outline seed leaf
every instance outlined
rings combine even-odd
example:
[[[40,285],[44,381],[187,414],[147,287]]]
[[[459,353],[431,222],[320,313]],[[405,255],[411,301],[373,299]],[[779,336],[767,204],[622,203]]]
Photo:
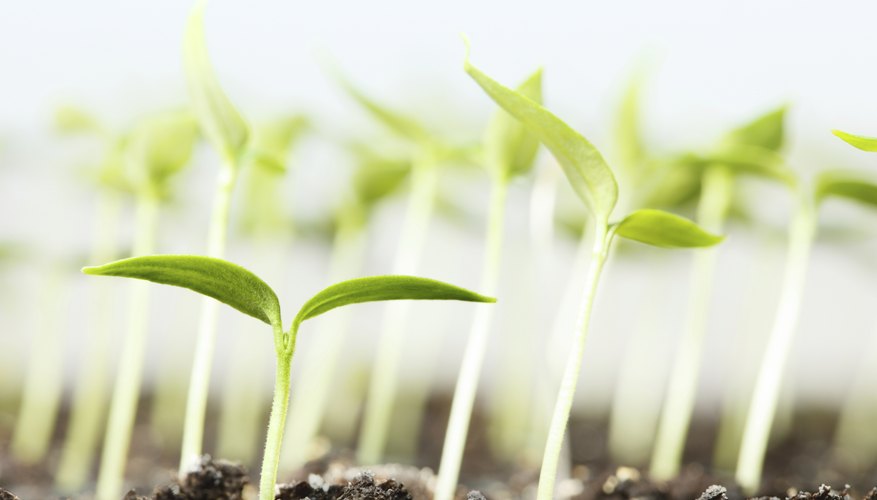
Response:
[[[274,291],[263,281],[251,272],[237,265],[221,259],[201,256],[185,255],[152,255],[123,259],[100,266],[82,268],[83,273],[93,275],[116,276],[140,279],[170,285],[187,288],[220,301],[244,313],[274,326],[281,326],[280,305]]]
[[[632,213],[615,225],[615,234],[622,237],[654,246],[668,248],[705,247],[714,245],[722,241],[723,237],[708,232],[690,220],[664,211],[652,209],[642,209]]]
[[[830,196],[844,198],[872,206],[877,207],[877,185],[875,182],[865,179],[859,174],[849,172],[837,171],[829,171],[823,173],[817,178],[816,187],[816,200],[821,201]]]
[[[609,216],[616,203],[618,195],[617,183],[610,169],[600,153],[590,142],[545,108],[521,94],[499,84],[470,63],[467,53],[465,64],[465,70],[497,104],[523,123],[552,153],[561,165],[572,187],[595,217],[605,221]]]
[[[851,134],[838,130],[832,130],[833,134],[854,147],[867,152],[877,152],[877,138]]]
[[[234,164],[243,151],[248,140],[249,133],[247,124],[225,94],[219,84],[209,59],[204,32],[204,12],[207,0],[198,0],[190,15],[184,39],[184,61],[192,107],[204,134],[228,163]]]
[[[785,116],[787,108],[782,106],[763,115],[750,122],[739,127],[731,131],[726,138],[727,142],[763,148],[775,152],[779,151],[782,147],[784,143],[784,126]]]
[[[125,147],[126,167],[132,170],[128,173],[135,185],[140,186],[146,181],[154,188],[162,191],[166,190],[167,179],[181,170],[189,162],[198,134],[197,125],[190,114],[183,112],[167,112],[150,117],[140,122],[131,135]]]
[[[396,275],[386,275],[354,279],[334,284],[316,294],[303,305],[295,318],[294,325],[298,325],[303,321],[317,316],[335,308],[351,304],[378,301],[401,300],[451,300],[493,303],[497,299],[480,295],[474,292],[440,281],[412,276]]]
[[[646,73],[639,67],[628,83],[617,111],[617,120],[614,127],[614,134],[618,157],[623,168],[629,169],[631,176],[639,174],[635,171],[638,167],[643,166],[646,155],[644,141],[642,136],[640,118],[642,88]]]
[[[413,119],[381,104],[374,100],[359,89],[338,71],[332,68],[332,74],[341,87],[362,107],[375,119],[397,135],[421,144],[431,142],[431,136],[423,126]]]
[[[97,132],[101,130],[100,124],[96,118],[83,109],[72,106],[61,106],[55,110],[54,117],[55,125],[59,131],[66,133],[76,133]]]
[[[797,181],[797,176],[788,166],[782,156],[770,149],[759,146],[729,143],[700,159],[706,164],[715,163],[727,165],[733,168],[734,173],[740,173],[759,176],[779,181],[793,187]]]
[[[292,145],[302,134],[308,126],[308,120],[301,115],[268,122],[254,127],[252,137],[252,144],[249,148],[248,159],[253,166],[278,173],[285,173],[287,169],[287,158]]]
[[[521,122],[500,109],[493,116],[490,122],[486,133],[485,144],[486,163],[493,174],[502,180],[508,180],[514,177],[525,174],[531,169],[538,150],[539,142],[538,138],[529,132]],[[518,93],[530,99],[534,102],[541,104],[542,100],[542,69],[535,72],[516,89]]]

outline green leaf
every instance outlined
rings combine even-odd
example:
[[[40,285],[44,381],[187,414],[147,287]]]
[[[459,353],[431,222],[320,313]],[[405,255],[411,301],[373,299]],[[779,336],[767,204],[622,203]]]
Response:
[[[623,96],[617,114],[617,119],[614,129],[615,143],[621,165],[630,171],[631,176],[637,175],[636,169],[644,163],[646,153],[640,125],[641,94],[644,78],[644,72],[641,68],[637,70],[631,77]]]
[[[706,247],[714,245],[722,241],[723,237],[715,235],[706,231],[690,220],[664,211],[651,209],[636,210],[614,226],[615,234],[622,237],[654,246],[668,248]]]
[[[440,281],[412,276],[396,275],[387,275],[354,279],[334,284],[316,294],[301,307],[294,322],[294,328],[303,321],[317,316],[335,308],[352,304],[377,301],[402,300],[451,300],[493,303],[496,299],[480,295],[474,292]]]
[[[375,119],[399,137],[405,138],[421,144],[432,143],[431,136],[425,128],[415,120],[377,102],[356,87],[337,70],[333,70],[332,74],[341,87],[363,108]]]
[[[127,277],[187,288],[220,301],[246,314],[277,327],[281,326],[280,305],[275,293],[265,282],[249,271],[237,265],[221,259],[200,256],[184,255],[153,255],[124,259],[99,266],[82,268],[82,272],[92,275]]]
[[[467,52],[465,70],[497,104],[523,123],[552,153],[560,164],[574,190],[598,220],[607,220],[617,201],[618,195],[617,184],[612,172],[598,150],[586,139],[549,111],[534,101],[496,82],[470,63]]]
[[[877,152],[877,138],[873,137],[862,136],[851,134],[837,130],[833,130],[832,133],[854,147],[867,152]]]
[[[797,177],[794,171],[789,168],[783,157],[772,150],[759,146],[753,146],[745,144],[738,144],[728,143],[717,150],[699,159],[706,165],[711,164],[722,164],[731,167],[735,173],[740,173],[764,177],[779,181],[793,187],[797,182]]]
[[[763,115],[750,122],[739,127],[730,132],[726,137],[726,141],[732,143],[760,147],[775,152],[779,151],[782,147],[784,143],[784,126],[785,116],[787,108],[782,106]]]
[[[539,142],[538,138],[528,131],[521,122],[500,109],[493,116],[488,126],[485,141],[485,152],[487,165],[495,176],[505,181],[517,176],[526,174],[532,167],[536,155],[538,151]],[[517,88],[517,92],[537,103],[542,103],[542,69],[535,72]]]
[[[237,110],[225,95],[218,82],[208,56],[205,39],[203,22],[206,0],[198,0],[190,15],[184,39],[184,61],[192,107],[204,134],[228,163],[234,164],[243,152],[248,140],[248,126]]]
[[[198,135],[197,125],[189,113],[181,112],[167,112],[150,117],[142,121],[132,132],[125,146],[126,162],[133,170],[130,174],[137,185],[142,186],[144,181],[160,191],[165,190],[168,178],[177,173],[189,163]]]
[[[99,132],[101,127],[97,119],[83,109],[72,106],[61,106],[55,110],[54,117],[54,122],[57,129],[62,132],[67,133]]]
[[[283,174],[287,169],[287,157],[293,144],[309,126],[307,118],[300,116],[295,116],[265,123],[255,127],[253,131],[252,144],[249,148],[248,155],[249,162],[256,167]]]
[[[819,175],[816,182],[816,191],[815,196],[818,203],[829,197],[838,197],[847,199],[872,206],[877,207],[877,183],[866,179],[860,174],[850,172],[836,171],[828,171]]]
[[[377,156],[360,157],[360,162],[353,175],[352,182],[353,191],[359,203],[366,207],[370,207],[397,191],[411,171],[411,161],[406,159],[390,158],[385,158]]]

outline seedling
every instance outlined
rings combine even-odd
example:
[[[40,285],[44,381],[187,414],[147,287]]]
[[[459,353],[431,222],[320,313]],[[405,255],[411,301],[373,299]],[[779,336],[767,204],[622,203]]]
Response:
[[[756,381],[744,428],[735,478],[747,494],[754,494],[760,484],[765,452],[776,411],[783,373],[799,319],[811,249],[817,233],[819,205],[830,196],[844,198],[877,207],[877,184],[863,178],[859,175],[835,171],[823,172],[817,179],[813,188],[808,189],[798,182],[796,210],[790,226],[786,265],[779,304]],[[869,140],[845,134],[841,137],[860,148],[874,147]]]
[[[456,300],[474,302],[492,302],[496,300],[443,282],[411,276],[378,276],[354,279],[334,284],[314,295],[299,309],[288,332],[283,330],[279,300],[273,290],[262,280],[242,267],[217,258],[179,255],[157,255],[121,260],[98,267],[83,268],[86,274],[128,277],[187,288],[226,304],[267,324],[272,327],[276,359],[276,374],[274,394],[267,432],[265,451],[263,456],[259,496],[260,500],[274,500],[275,486],[289,398],[291,364],[300,323],[336,308],[356,303],[398,300]]]
[[[184,59],[191,104],[200,127],[206,137],[220,155],[222,163],[217,180],[207,238],[207,255],[220,258],[225,252],[232,195],[250,136],[248,125],[223,92],[212,69],[206,46],[203,22],[206,0],[198,0],[189,17],[184,40]],[[197,465],[202,449],[205,417],[216,337],[217,305],[215,301],[204,299],[202,305],[186,408],[179,471],[181,476]]]
[[[570,351],[555,406],[543,458],[537,495],[538,500],[552,500],[561,449],[581,366],[590,315],[600,276],[614,237],[618,236],[655,246],[670,248],[711,246],[720,242],[722,238],[707,232],[689,220],[660,210],[649,209],[637,210],[615,223],[610,224],[609,220],[618,198],[618,189],[614,175],[600,153],[590,142],[536,102],[496,82],[469,63],[468,54],[465,65],[466,71],[496,103],[517,119],[548,148],[558,161],[574,190],[588,208],[594,233],[593,254],[584,300],[578,322],[578,331],[574,345]]]
[[[497,287],[502,251],[506,201],[509,184],[516,178],[526,174],[531,170],[539,145],[538,140],[524,128],[522,124],[500,109],[493,117],[487,129],[484,149],[485,163],[492,180],[485,252],[484,256],[481,286],[486,293],[494,294]],[[453,498],[457,483],[470,421],[490,332],[493,308],[481,308],[474,319],[465,349],[451,408],[437,481],[435,499],[440,500]],[[540,104],[542,96],[541,73],[539,69],[517,88],[520,94]]]

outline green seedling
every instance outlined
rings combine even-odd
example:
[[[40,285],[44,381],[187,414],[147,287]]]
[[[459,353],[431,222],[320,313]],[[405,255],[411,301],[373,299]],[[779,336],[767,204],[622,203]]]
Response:
[[[250,136],[249,127],[220,87],[209,59],[204,32],[204,13],[207,0],[198,0],[189,17],[184,40],[184,60],[191,105],[203,133],[221,157],[221,165],[216,184],[207,237],[207,256],[222,257],[225,252],[232,196],[241,165],[245,157]],[[182,477],[192,468],[197,466],[202,451],[205,416],[209,391],[209,383],[215,349],[218,310],[216,302],[205,299],[202,304],[187,398],[179,472]]]
[[[689,220],[660,210],[648,209],[634,211],[618,222],[610,224],[609,220],[618,198],[618,188],[614,175],[598,150],[586,139],[542,106],[521,94],[499,84],[470,64],[467,56],[465,70],[497,104],[517,119],[546,146],[557,159],[572,187],[589,211],[594,235],[592,260],[574,346],[570,351],[554,410],[543,458],[537,495],[538,500],[552,500],[561,449],[581,367],[588,325],[600,275],[606,261],[614,237],[618,236],[651,245],[668,248],[713,246],[723,239],[707,232]]]
[[[334,214],[334,235],[329,265],[329,281],[339,281],[361,273],[363,264],[367,226],[373,212],[385,200],[397,192],[411,171],[410,161],[384,157],[365,147],[359,146],[352,149],[357,165],[350,183],[350,191]],[[299,382],[298,396],[290,403],[287,442],[281,461],[281,470],[292,470],[304,464],[310,457],[309,453],[326,416],[333,379],[337,377],[338,362],[348,330],[349,316],[345,311],[340,311],[331,322],[323,322],[314,338],[313,355],[305,359]],[[350,413],[351,418],[355,418],[355,413]]]
[[[822,173],[816,180],[813,189],[807,189],[798,183],[796,208],[789,230],[789,240],[784,275],[779,303],[760,368],[758,372],[744,428],[735,477],[746,494],[755,494],[760,484],[764,458],[776,411],[785,367],[799,319],[811,249],[817,233],[819,207],[824,200],[834,197],[842,198],[877,207],[877,184],[856,174],[831,171]]]
[[[651,461],[650,474],[654,479],[666,481],[678,474],[695,402],[708,319],[718,253],[716,248],[696,253],[693,259],[686,321],[676,358],[672,367]],[[730,132],[718,146],[704,155],[691,155],[689,163],[699,169],[702,178],[696,216],[698,224],[714,232],[723,232],[733,200],[736,178],[745,175],[756,175],[793,186],[795,182],[794,174],[786,168],[778,153],[783,144],[784,135],[783,122],[786,108],[778,108]]]
[[[125,144],[123,168],[127,184],[135,190],[136,204],[135,238],[132,251],[135,256],[154,252],[160,203],[169,196],[171,179],[189,162],[195,142],[198,137],[196,124],[188,113],[175,112],[155,116],[142,122],[131,134]],[[128,325],[119,361],[119,370],[116,377],[98,474],[97,497],[101,500],[115,500],[120,494],[131,435],[138,402],[143,368],[148,317],[148,292],[140,283],[131,287],[128,315]]]
[[[538,140],[519,122],[500,109],[492,118],[485,137],[484,160],[492,182],[481,286],[485,293],[493,294],[498,286],[500,265],[502,253],[506,200],[510,182],[531,170],[539,145]],[[467,340],[452,403],[437,480],[435,498],[440,500],[453,498],[456,488],[468,431],[491,327],[493,308],[478,311]],[[542,73],[539,69],[518,87],[518,92],[536,103],[542,103]]]
[[[290,392],[290,372],[298,331],[301,323],[336,308],[352,304],[377,301],[408,300],[454,300],[474,302],[492,302],[496,300],[443,282],[410,276],[379,276],[355,279],[334,284],[311,297],[298,311],[288,332],[283,329],[279,300],[274,292],[264,281],[245,269],[229,262],[209,257],[177,255],[155,255],[121,260],[98,267],[83,268],[86,274],[128,277],[187,288],[230,306],[271,326],[276,356],[276,373],[275,386],[262,465],[259,496],[260,500],[274,500],[275,486]]]

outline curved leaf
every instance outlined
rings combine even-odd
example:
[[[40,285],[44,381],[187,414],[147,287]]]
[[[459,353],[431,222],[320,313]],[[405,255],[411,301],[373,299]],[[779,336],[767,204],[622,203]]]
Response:
[[[877,183],[863,178],[861,175],[849,172],[833,171],[823,173],[817,178],[816,187],[816,199],[820,202],[828,197],[839,197],[844,198],[872,206],[877,207]]]
[[[184,61],[192,107],[204,134],[227,162],[233,164],[242,153],[248,140],[249,133],[247,124],[225,94],[219,84],[209,59],[205,39],[203,22],[206,0],[199,0],[191,12],[186,29],[184,44]]]
[[[201,256],[185,255],[150,255],[119,260],[100,266],[82,268],[82,272],[92,275],[115,276],[140,279],[158,283],[187,288],[220,301],[244,313],[274,326],[281,326],[280,305],[275,293],[266,283],[249,271],[237,265],[221,259]]]
[[[562,167],[572,187],[588,208],[598,219],[607,220],[617,201],[618,195],[617,183],[611,170],[600,153],[590,142],[545,108],[521,94],[499,84],[470,63],[467,53],[465,64],[465,70],[493,100],[510,114],[519,120],[551,151]]]
[[[614,226],[615,235],[654,246],[668,248],[705,247],[714,245],[722,241],[723,237],[708,232],[690,220],[664,211],[651,209],[636,210]]]
[[[386,275],[354,279],[334,284],[319,292],[306,302],[299,311],[294,322],[294,328],[303,321],[317,316],[335,308],[347,305],[366,302],[396,300],[451,300],[492,303],[497,300],[450,284],[432,279],[401,275]]]
[[[772,150],[759,146],[753,146],[745,144],[733,144],[729,143],[708,155],[701,158],[704,163],[718,163],[732,167],[734,173],[741,173],[760,176],[776,180],[791,186],[797,184],[797,177],[794,171],[789,168],[783,157]]]
[[[287,157],[293,144],[309,126],[308,120],[303,116],[294,116],[268,122],[254,127],[252,137],[251,145],[248,149],[248,160],[256,167],[283,174],[287,169]]]
[[[731,131],[726,138],[728,142],[745,145],[760,147],[775,152],[779,151],[783,147],[784,141],[784,124],[787,107],[782,106],[763,115],[750,122],[739,127]]]
[[[142,121],[132,132],[125,146],[127,162],[133,170],[130,174],[138,188],[144,181],[160,191],[165,191],[167,179],[178,172],[189,163],[198,134],[198,128],[190,114],[182,112],[167,112],[150,117]]]
[[[877,152],[877,138],[851,134],[838,130],[832,130],[833,134],[854,147],[867,152]]]
[[[525,174],[531,169],[537,153],[539,144],[538,138],[528,131],[521,122],[500,109],[493,116],[488,125],[485,141],[485,152],[487,165],[494,175],[503,180],[508,180],[516,176]],[[537,103],[542,104],[542,69],[535,72],[516,89],[517,92]]]
[[[642,68],[637,68],[630,78],[617,111],[617,119],[614,125],[614,136],[618,157],[623,168],[627,169],[632,177],[638,175],[637,168],[643,164],[646,156],[640,120],[641,96],[645,73]]]

